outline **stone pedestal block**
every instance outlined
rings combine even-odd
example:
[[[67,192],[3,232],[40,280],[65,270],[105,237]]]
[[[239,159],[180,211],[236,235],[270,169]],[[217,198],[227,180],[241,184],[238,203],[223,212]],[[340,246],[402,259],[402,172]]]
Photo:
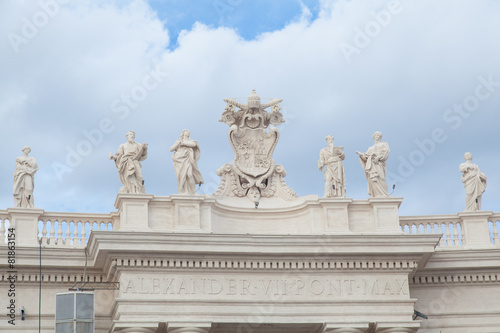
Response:
[[[132,231],[149,231],[149,202],[153,199],[154,195],[146,194],[118,194],[115,202],[115,206],[118,210],[120,215],[119,225],[115,230]]]
[[[174,210],[174,223],[173,228],[174,231],[193,232],[211,232],[211,214],[209,206],[205,207],[202,203],[204,202],[205,198],[201,196],[179,195],[171,195],[171,200]]]
[[[460,216],[462,227],[462,233],[464,236],[463,244],[464,248],[473,249],[485,248],[494,247],[490,240],[488,225],[488,218],[492,215],[492,211],[476,211],[474,212],[464,212],[458,213],[459,218]]]
[[[367,199],[372,207],[374,215],[375,231],[383,233],[402,233],[399,222],[399,215],[398,210],[403,198],[395,197],[390,197],[386,198],[373,198]]]
[[[25,246],[33,246],[38,244],[38,224],[40,216],[45,212],[41,209],[31,208],[8,208],[9,217],[10,221],[10,228],[15,228],[14,234],[15,234],[16,247]]]
[[[324,214],[326,218],[325,228],[325,232],[329,233],[330,232],[350,232],[349,225],[349,219],[348,206],[352,203],[353,199],[347,198],[323,198],[318,200],[322,205]]]

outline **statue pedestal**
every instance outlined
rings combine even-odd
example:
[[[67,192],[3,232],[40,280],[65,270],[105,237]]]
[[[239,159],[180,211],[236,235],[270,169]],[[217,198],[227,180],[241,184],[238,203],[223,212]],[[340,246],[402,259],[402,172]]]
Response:
[[[207,199],[203,196],[191,195],[170,195],[174,215],[173,222],[173,231],[188,232],[211,232],[211,206],[203,205],[201,204]]]
[[[473,249],[486,248],[495,246],[491,242],[490,237],[490,233],[488,227],[488,218],[492,215],[492,211],[476,211],[472,212],[462,212],[457,214],[460,218],[462,226],[462,235],[465,235],[463,242],[464,248]]]
[[[318,200],[323,208],[323,212],[325,217],[325,224],[324,229],[326,233],[350,232],[349,223],[349,216],[348,209],[349,205],[353,203],[353,199],[349,198],[323,198]]]
[[[404,198],[398,197],[389,197],[387,198],[372,198],[368,199],[368,201],[372,207],[374,216],[375,228],[375,232],[390,233],[402,233],[400,226],[399,219],[399,215],[398,211],[403,199]]]
[[[351,232],[397,234],[402,234],[399,222],[399,217],[398,210],[403,198],[399,197],[389,197],[385,198],[370,198],[366,200],[354,200],[349,207],[349,227]]]
[[[119,225],[115,230],[138,231],[149,231],[149,202],[153,199],[154,195],[150,194],[122,194],[118,194],[114,204],[120,214]]]
[[[45,212],[41,209],[31,208],[8,208],[7,211],[9,214],[10,228],[15,228],[14,234],[15,234],[16,247],[25,246],[32,246],[38,243],[38,224],[40,216]]]

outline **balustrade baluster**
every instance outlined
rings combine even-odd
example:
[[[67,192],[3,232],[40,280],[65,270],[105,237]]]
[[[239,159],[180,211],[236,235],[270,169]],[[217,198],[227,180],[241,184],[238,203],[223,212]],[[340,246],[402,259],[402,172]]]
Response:
[[[62,231],[62,222],[58,222],[58,229],[56,241],[56,244],[63,244]]]
[[[442,235],[439,242],[439,246],[443,247],[446,246],[445,241],[445,233],[443,231],[443,227],[447,228],[445,223],[440,223],[442,224],[438,224],[438,230]]]
[[[452,236],[451,232],[450,227],[451,222],[445,222],[446,238],[446,246],[450,247],[453,246],[453,243],[451,238]]]
[[[71,237],[70,239],[71,234],[69,233],[71,233],[70,228],[70,222],[67,221],[66,224],[66,236],[64,241],[64,245],[71,245]]]
[[[429,223],[428,222],[424,222],[422,223],[423,229],[423,234],[427,234],[429,233],[428,230]]]
[[[500,223],[500,222],[494,221],[492,221],[493,240],[493,244],[499,244],[499,239],[497,225],[495,224]]]
[[[47,221],[42,221],[43,226],[42,231],[42,235],[41,240],[42,238],[42,244],[47,244]]]
[[[81,245],[84,246],[86,245],[87,238],[86,237],[86,222],[84,221],[82,221],[82,229],[81,234],[82,236],[81,241]]]
[[[55,221],[50,221],[50,231],[49,233],[50,235],[48,243],[49,244],[53,245],[55,242]]]
[[[457,246],[463,246],[463,231],[462,224],[458,221],[456,222],[457,234]]]
[[[453,228],[453,234],[452,232],[450,236],[451,238],[450,246],[460,246],[458,236],[457,222],[450,222],[449,227],[452,228]]]
[[[0,243],[4,243],[6,229],[5,226],[5,221],[6,220],[2,219],[0,221],[0,241],[1,239]]]
[[[466,236],[467,236],[464,229],[464,226],[463,222],[460,222],[461,227],[462,241],[462,245],[465,245],[466,243]]]

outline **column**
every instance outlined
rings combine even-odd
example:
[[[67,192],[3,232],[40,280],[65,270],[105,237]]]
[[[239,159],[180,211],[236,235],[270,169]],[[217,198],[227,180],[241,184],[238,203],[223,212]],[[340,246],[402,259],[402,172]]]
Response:
[[[408,328],[398,327],[396,328],[386,328],[379,330],[375,331],[378,333],[413,333],[417,332],[417,328]]]
[[[331,329],[324,332],[325,333],[363,333],[368,332],[364,329],[358,328],[338,328],[334,329]]]
[[[418,321],[413,321],[411,322],[406,322],[408,323],[400,322],[387,322],[377,323],[376,326],[376,330],[374,330],[374,332],[379,333],[416,333],[420,327],[420,322]]]
[[[210,331],[212,324],[209,322],[201,322],[195,323],[191,322],[187,323],[177,322],[170,322],[167,324],[167,328],[166,332],[169,333],[207,333]]]
[[[326,323],[323,327],[322,333],[365,333],[369,331],[370,324],[366,323]]]
[[[113,333],[155,333],[157,330],[154,328],[148,328],[141,327],[137,328],[120,328],[113,330]]]

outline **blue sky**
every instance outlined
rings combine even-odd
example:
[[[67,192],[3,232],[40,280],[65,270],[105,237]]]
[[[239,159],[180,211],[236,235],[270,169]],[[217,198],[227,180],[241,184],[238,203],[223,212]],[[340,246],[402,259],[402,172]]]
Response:
[[[348,198],[367,199],[366,180],[355,151],[365,151],[372,143],[372,133],[379,130],[392,149],[387,165],[390,185],[397,185],[393,195],[404,197],[401,215],[454,214],[464,209],[464,191],[458,166],[468,150],[489,180],[483,199],[483,210],[500,211],[500,155],[498,127],[500,120],[500,20],[500,2],[493,0],[463,1],[446,0],[392,1],[375,0],[267,1],[234,0],[208,1],[85,0],[70,2],[10,0],[0,2],[0,100],[0,138],[4,141],[0,167],[0,210],[13,206],[12,177],[15,160],[24,145],[30,145],[40,167],[36,175],[35,205],[48,211],[93,212],[111,212],[120,184],[114,164],[106,157],[124,142],[126,131],[135,130],[137,141],[149,143],[149,154],[143,165],[147,194],[168,195],[178,192],[169,148],[186,127],[202,149],[199,167],[206,182],[199,193],[214,193],[219,181],[215,170],[233,159],[225,124],[218,122],[225,105],[223,98],[237,96],[242,103],[254,88],[265,102],[270,98],[281,98],[286,123],[279,125],[280,139],[273,159],[287,170],[286,183],[301,196],[323,194],[323,174],[316,169],[319,152],[326,144],[324,137],[332,133],[336,145],[344,146]],[[145,90],[144,81],[152,79],[149,88]]]
[[[319,2],[315,0],[298,1],[292,0],[201,0],[176,0],[170,1],[154,0],[149,2],[151,6],[157,13],[159,19],[163,21],[171,37],[171,47],[177,46],[177,37],[182,30],[190,30],[195,22],[201,22],[207,25],[215,27],[221,26],[235,29],[239,36],[247,40],[255,39],[260,34],[281,29],[291,22],[298,19],[302,14],[303,5],[307,7],[313,20],[319,11]]]

